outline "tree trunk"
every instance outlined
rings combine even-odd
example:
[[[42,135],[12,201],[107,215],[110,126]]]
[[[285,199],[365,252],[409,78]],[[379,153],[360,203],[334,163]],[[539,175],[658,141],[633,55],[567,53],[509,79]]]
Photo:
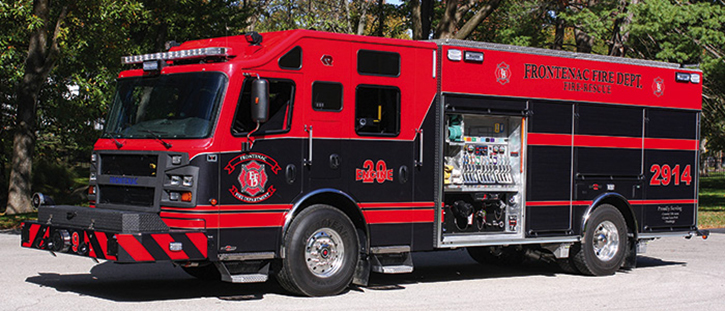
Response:
[[[455,37],[457,39],[466,39],[492,12],[498,8],[502,0],[490,0],[487,4],[477,11],[471,19],[464,24],[458,32]]]
[[[369,0],[364,0],[360,1],[361,8],[360,9],[360,17],[358,21],[356,33],[358,35],[364,35],[365,31],[367,15],[367,13],[369,5]]]
[[[609,55],[622,57],[626,55],[626,46],[629,36],[628,28],[632,21],[633,17],[633,13],[629,10],[629,6],[633,6],[638,4],[639,0],[632,0],[628,5],[627,0],[621,0],[620,5],[620,12],[627,13],[624,17],[617,19],[614,24],[614,28],[611,46],[610,47]]]
[[[57,40],[60,30],[60,26],[67,15],[67,7],[63,8],[56,22],[52,36],[49,41],[50,7],[49,0],[34,0],[34,15],[43,21],[43,25],[34,30],[29,41],[28,54],[25,64],[24,75],[18,89],[17,115],[14,130],[12,167],[10,175],[8,194],[7,214],[14,214],[32,212],[31,197],[31,184],[32,162],[34,153],[38,95],[51,70],[54,66],[58,55],[58,47]]]
[[[433,8],[433,0],[411,0],[411,20],[413,35],[413,40],[426,40],[430,38],[430,28],[432,20]]]
[[[434,38],[438,38],[442,39],[449,38],[454,38],[454,35],[456,28],[458,20],[456,17],[456,14],[459,2],[458,0],[446,0],[446,4],[445,11],[438,24],[436,28]]]
[[[564,47],[563,46],[565,31],[565,25],[564,20],[558,17],[557,16],[555,23],[555,35],[552,48],[555,50],[560,50]]]
[[[412,40],[420,40],[424,37],[422,28],[421,7],[421,0],[411,0],[411,16]]]
[[[575,36],[577,52],[580,53],[590,53],[592,52],[593,42],[593,37],[592,37],[585,32],[581,30],[577,29],[575,29]]]
[[[384,36],[384,22],[385,16],[384,7],[385,1],[383,0],[378,0],[378,21],[377,36],[382,37]]]

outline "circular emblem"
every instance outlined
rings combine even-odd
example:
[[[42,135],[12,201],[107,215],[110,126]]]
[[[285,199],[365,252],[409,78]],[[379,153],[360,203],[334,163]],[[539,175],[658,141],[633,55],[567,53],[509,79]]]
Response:
[[[652,87],[653,92],[655,96],[660,97],[663,93],[665,89],[665,86],[664,81],[661,77],[657,77],[653,82]]]
[[[495,73],[496,77],[496,81],[502,85],[509,83],[510,75],[511,77],[511,72],[509,68],[509,65],[504,62],[500,62],[497,66]]]
[[[281,169],[276,161],[270,157],[259,153],[246,153],[232,159],[226,166],[225,169],[229,175],[238,172],[237,179],[239,188],[235,185],[231,185],[229,191],[233,197],[241,201],[249,203],[257,203],[265,200],[269,198],[274,194],[276,190],[272,182],[269,181],[268,171],[272,172],[276,176]]]

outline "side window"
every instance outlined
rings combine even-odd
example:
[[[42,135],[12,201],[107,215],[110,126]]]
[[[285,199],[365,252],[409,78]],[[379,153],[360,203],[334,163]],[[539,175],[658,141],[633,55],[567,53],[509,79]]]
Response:
[[[284,132],[289,130],[291,124],[293,103],[295,87],[294,82],[289,80],[267,79],[269,83],[270,109],[268,121],[261,124],[257,133],[261,134],[278,133]],[[244,82],[235,115],[232,131],[232,135],[240,135],[245,134],[255,129],[256,123],[252,121],[251,114],[251,86],[254,78],[248,78]]]
[[[357,57],[357,69],[359,74],[364,75],[374,75],[396,77],[400,75],[400,56],[398,53],[390,52],[366,50],[359,50]]]
[[[301,69],[302,65],[302,49],[300,46],[296,46],[284,55],[279,59],[278,64],[281,69],[296,70]]]
[[[400,122],[400,92],[399,88],[390,86],[382,86],[360,85],[356,91],[356,106],[355,111],[356,131],[359,135],[370,136],[396,136],[399,134]]]
[[[312,86],[312,107],[314,110],[325,111],[342,111],[343,95],[343,87],[341,83],[329,82],[323,82],[315,81]]]

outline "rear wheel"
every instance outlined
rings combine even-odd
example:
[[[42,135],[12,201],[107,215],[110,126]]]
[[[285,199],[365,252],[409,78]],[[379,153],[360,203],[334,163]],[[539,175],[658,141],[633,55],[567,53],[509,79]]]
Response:
[[[509,246],[505,247],[495,246],[488,246],[486,247],[468,247],[467,250],[470,256],[479,263],[506,266],[518,265],[522,263],[525,257],[524,255],[525,251],[521,246]]]
[[[277,274],[278,281],[284,288],[291,292],[308,296],[319,296],[334,295],[340,293],[351,283],[359,252],[358,241],[353,224],[347,216],[337,209],[330,206],[318,204],[303,210],[292,222],[286,235],[284,257],[281,268]]]
[[[590,216],[586,227],[584,236],[581,243],[572,247],[571,258],[577,269],[583,274],[597,276],[614,274],[622,265],[624,258],[627,241],[627,229],[625,221],[620,212],[613,206],[608,204],[604,204],[595,209]]]

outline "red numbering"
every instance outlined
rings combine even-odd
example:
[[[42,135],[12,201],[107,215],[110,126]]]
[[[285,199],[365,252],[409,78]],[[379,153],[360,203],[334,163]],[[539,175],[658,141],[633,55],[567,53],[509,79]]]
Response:
[[[72,243],[72,248],[73,252],[78,252],[78,250],[80,242],[80,238],[78,232],[73,232],[71,241]]]
[[[366,160],[363,164],[363,169],[356,169],[356,181],[361,181],[364,183],[372,183],[376,181],[379,183],[382,183],[386,181],[393,181],[393,176],[392,169],[387,169],[387,164],[382,160],[378,160],[375,165],[372,160]]]
[[[654,174],[650,180],[650,186],[667,186],[671,184],[678,185],[682,182],[689,186],[692,182],[691,169],[691,165],[687,165],[682,172],[679,164],[672,167],[666,164],[663,165],[653,164],[649,170]]]

